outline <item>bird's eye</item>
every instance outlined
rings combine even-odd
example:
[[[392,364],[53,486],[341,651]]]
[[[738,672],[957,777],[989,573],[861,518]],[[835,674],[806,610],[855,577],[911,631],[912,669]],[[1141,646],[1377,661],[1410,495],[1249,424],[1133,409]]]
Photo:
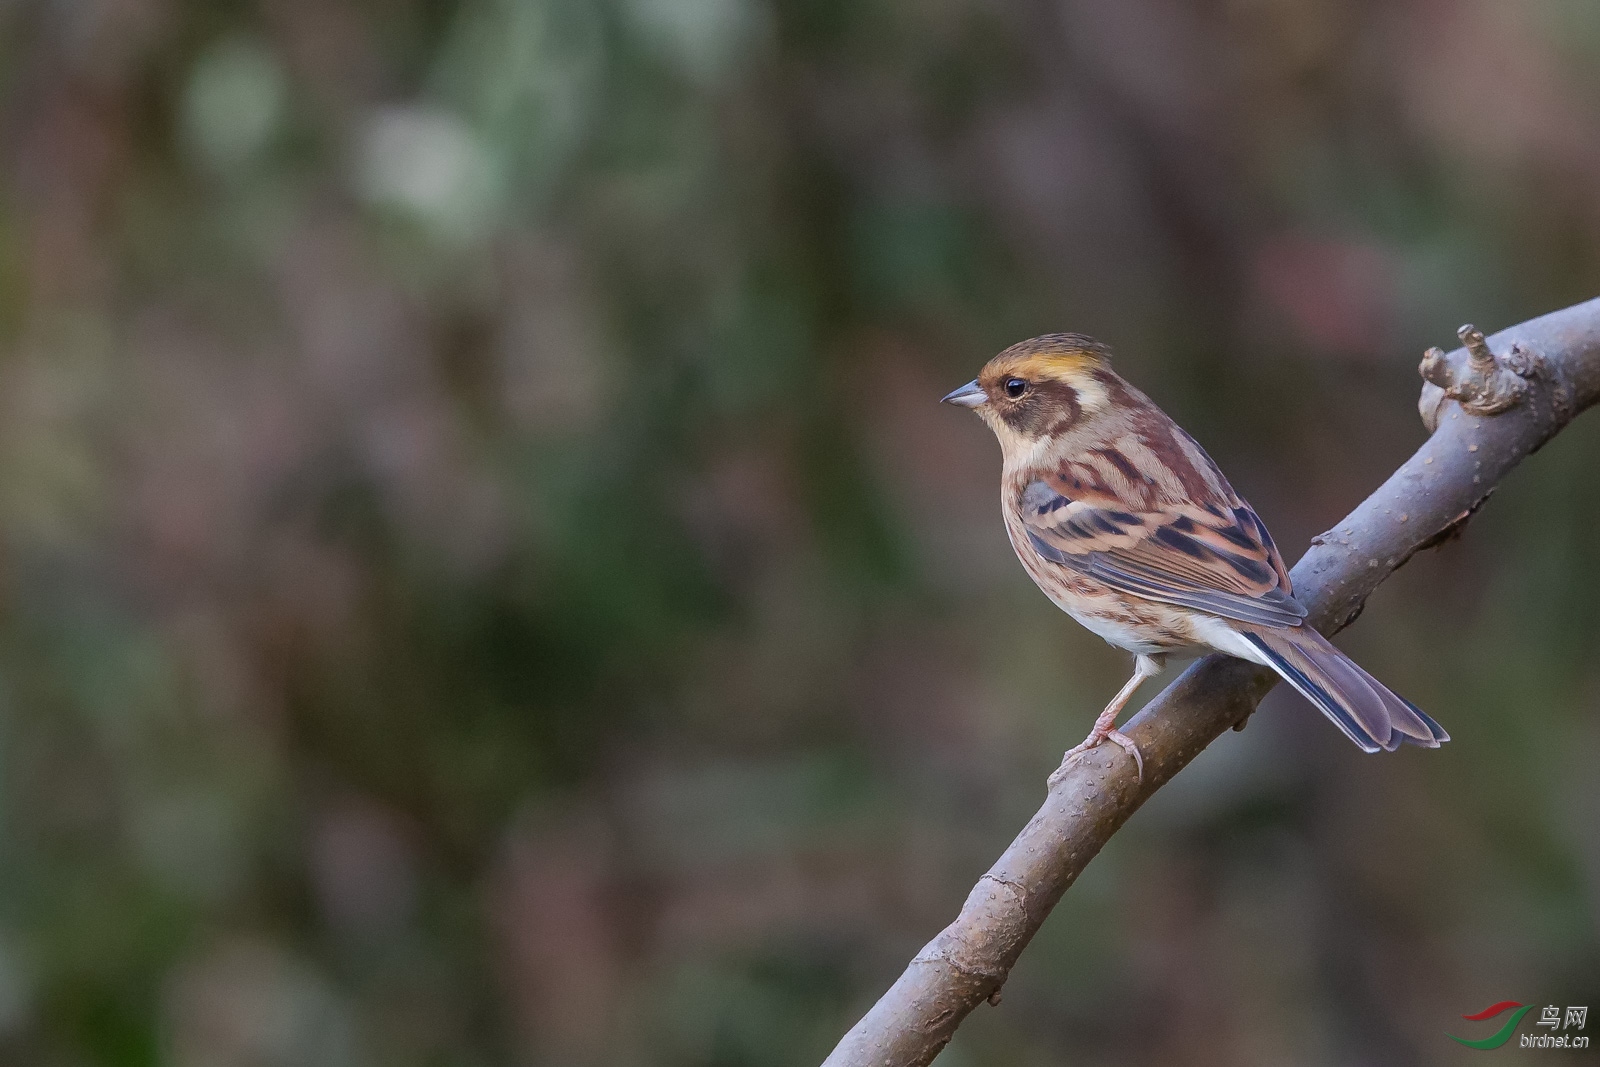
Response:
[[[1013,377],[1006,380],[1004,384],[1004,389],[1008,397],[1015,398],[1019,398],[1027,391],[1028,383],[1022,379]]]

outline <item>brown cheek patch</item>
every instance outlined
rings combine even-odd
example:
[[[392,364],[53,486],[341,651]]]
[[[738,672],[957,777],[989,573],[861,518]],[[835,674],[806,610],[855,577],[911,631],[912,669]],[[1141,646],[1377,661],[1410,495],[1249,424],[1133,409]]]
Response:
[[[1036,384],[1030,394],[1002,411],[1001,416],[1016,432],[1029,437],[1042,437],[1061,432],[1078,420],[1082,413],[1077,390],[1062,382],[1046,380]]]

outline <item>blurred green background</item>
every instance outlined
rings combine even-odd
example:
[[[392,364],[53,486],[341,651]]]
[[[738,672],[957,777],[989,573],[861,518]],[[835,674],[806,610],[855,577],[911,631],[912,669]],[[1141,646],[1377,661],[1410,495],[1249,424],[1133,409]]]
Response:
[[[1119,368],[1203,441],[1295,558],[1419,445],[1417,357],[1468,319],[1492,330],[1600,293],[1600,8],[1581,0],[1217,0],[366,0],[7,0],[0,16],[0,1062],[58,1067],[813,1065],[943,923],[1042,798],[1044,778],[1127,674],[1128,661],[1048,605],[1013,559],[998,518],[998,448],[976,419],[935,403],[1005,344],[1051,329],[1091,332],[1117,347]],[[1514,474],[1459,541],[1419,558],[1380,591],[1341,644],[1455,735],[1444,750],[1365,758],[1299,699],[1281,692],[1140,812],[1060,905],[992,1008],[980,1008],[940,1064],[1447,1064],[1473,1056],[1442,1036],[1486,1004],[1600,1002],[1600,416],[1588,415]]]

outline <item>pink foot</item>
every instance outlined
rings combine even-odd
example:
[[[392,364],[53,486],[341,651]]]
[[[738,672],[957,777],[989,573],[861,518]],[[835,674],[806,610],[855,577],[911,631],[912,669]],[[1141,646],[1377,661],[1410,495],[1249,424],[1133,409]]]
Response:
[[[1048,780],[1048,785],[1053,788],[1066,773],[1075,756],[1094,748],[1106,740],[1112,741],[1129,754],[1135,761],[1138,774],[1138,781],[1142,785],[1143,775],[1143,766],[1142,755],[1134,741],[1125,734],[1113,727],[1102,733],[1098,730],[1092,731],[1082,743],[1065,753],[1061,764]]]

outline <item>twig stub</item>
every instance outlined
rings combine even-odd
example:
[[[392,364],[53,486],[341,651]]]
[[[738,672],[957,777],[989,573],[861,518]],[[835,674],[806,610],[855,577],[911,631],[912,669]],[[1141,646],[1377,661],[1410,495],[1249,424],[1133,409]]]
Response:
[[[1509,409],[1521,400],[1528,388],[1526,380],[1538,372],[1541,362],[1539,355],[1515,343],[1505,357],[1497,357],[1489,347],[1483,332],[1471,324],[1465,324],[1456,331],[1465,351],[1465,358],[1433,346],[1425,352],[1418,371],[1426,382],[1419,400],[1419,412],[1430,433],[1437,429],[1439,411],[1445,399],[1456,400],[1466,412],[1477,415],[1493,415]]]

